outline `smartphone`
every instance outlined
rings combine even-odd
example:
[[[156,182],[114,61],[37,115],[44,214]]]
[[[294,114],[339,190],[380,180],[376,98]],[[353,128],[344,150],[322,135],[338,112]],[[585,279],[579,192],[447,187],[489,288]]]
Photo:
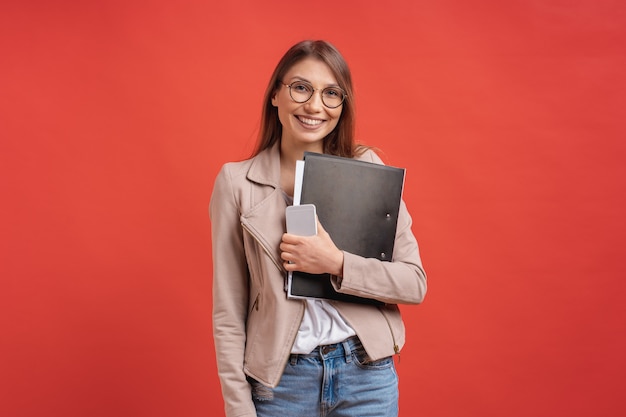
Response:
[[[317,222],[315,205],[311,204],[288,206],[286,209],[286,228],[288,233],[303,236],[312,236],[317,234]]]

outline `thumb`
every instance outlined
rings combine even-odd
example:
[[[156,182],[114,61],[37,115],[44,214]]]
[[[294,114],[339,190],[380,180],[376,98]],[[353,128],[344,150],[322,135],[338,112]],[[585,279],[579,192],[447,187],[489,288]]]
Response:
[[[321,234],[328,234],[326,230],[324,228],[319,220],[319,219],[316,215],[317,223],[318,235]]]

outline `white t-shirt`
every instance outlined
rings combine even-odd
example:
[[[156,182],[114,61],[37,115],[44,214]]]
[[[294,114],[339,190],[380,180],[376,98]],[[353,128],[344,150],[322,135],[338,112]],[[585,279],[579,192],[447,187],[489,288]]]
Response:
[[[356,334],[355,332],[332,305],[325,300],[311,299],[306,299],[305,312],[293,346],[291,352],[294,354],[309,354],[316,346],[339,343]]]

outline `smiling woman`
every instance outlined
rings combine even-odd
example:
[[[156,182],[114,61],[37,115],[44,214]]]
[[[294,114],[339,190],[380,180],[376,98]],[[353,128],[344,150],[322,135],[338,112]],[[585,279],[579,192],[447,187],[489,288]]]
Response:
[[[372,151],[354,143],[352,86],[349,69],[340,53],[329,43],[322,41],[304,41],[292,47],[278,63],[266,91],[258,146],[252,158],[242,162],[225,164],[217,177],[210,205],[213,255],[213,320],[218,369],[227,416],[364,416],[398,416],[398,382],[392,356],[400,351],[404,343],[404,327],[397,303],[420,303],[426,291],[426,277],[422,267],[417,243],[411,231],[411,219],[403,204],[399,215],[393,262],[368,259],[340,250],[318,220],[318,235],[304,237],[285,233],[285,210],[293,201],[295,164],[307,151],[355,158],[371,162],[383,163]],[[384,306],[313,300],[287,299],[283,286],[284,274],[297,268],[298,272],[334,274],[337,291],[383,301]]]

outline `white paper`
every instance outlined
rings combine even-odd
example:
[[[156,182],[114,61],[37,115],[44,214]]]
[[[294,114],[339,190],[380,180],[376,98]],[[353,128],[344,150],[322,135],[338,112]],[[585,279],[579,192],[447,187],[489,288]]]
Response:
[[[293,201],[293,205],[300,205],[301,196],[302,188],[302,183],[304,170],[305,162],[304,160],[296,160],[295,177],[294,190]]]

